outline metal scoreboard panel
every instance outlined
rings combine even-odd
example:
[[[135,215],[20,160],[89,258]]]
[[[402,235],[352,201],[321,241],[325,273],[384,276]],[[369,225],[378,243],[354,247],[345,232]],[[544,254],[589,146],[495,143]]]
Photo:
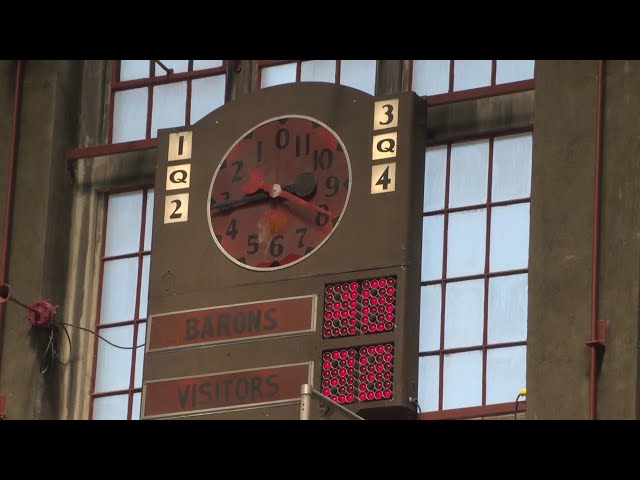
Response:
[[[192,126],[159,131],[151,265],[148,302],[149,320],[143,379],[142,418],[298,418],[300,384],[292,388],[291,383],[310,383],[320,390],[323,378],[323,351],[374,345],[394,345],[393,396],[344,405],[366,417],[368,412],[388,412],[409,407],[409,397],[417,397],[417,377],[421,247],[426,108],[423,100],[411,92],[378,98],[348,87],[325,83],[304,82],[267,88],[244,96],[217,109]],[[211,183],[218,166],[235,142],[254,126],[283,115],[314,118],[334,131],[348,152],[351,182],[347,205],[332,235],[310,256],[283,269],[256,272],[231,261],[215,243],[208,221]],[[395,327],[390,331],[327,339],[323,334],[327,285],[381,277],[396,279]]]

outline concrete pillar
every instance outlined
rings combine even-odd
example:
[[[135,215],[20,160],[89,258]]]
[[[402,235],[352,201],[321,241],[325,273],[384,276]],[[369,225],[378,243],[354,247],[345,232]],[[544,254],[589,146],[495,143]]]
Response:
[[[24,65],[24,78],[19,129],[19,139],[15,169],[16,180],[7,279],[14,295],[27,305],[39,299],[47,299],[60,307],[57,317],[63,315],[68,261],[70,230],[71,184],[63,152],[77,142],[78,93],[80,86],[82,61],[51,61],[26,61]],[[7,395],[7,419],[41,419],[58,418],[60,369],[53,369],[44,375],[40,374],[40,358],[47,344],[48,335],[46,331],[33,329],[25,320],[25,310],[10,303],[5,311],[2,353],[0,360],[0,392]],[[4,100],[7,96],[6,91],[13,92],[12,62],[4,62],[0,67],[0,90]],[[3,140],[7,134],[5,105],[0,112],[0,134]],[[8,157],[3,151],[0,160],[0,171],[6,176]],[[0,203],[0,211],[4,212],[4,188]]]

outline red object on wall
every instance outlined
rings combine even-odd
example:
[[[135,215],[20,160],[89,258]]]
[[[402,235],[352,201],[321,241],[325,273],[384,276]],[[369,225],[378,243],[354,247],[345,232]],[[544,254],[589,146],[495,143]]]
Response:
[[[0,395],[0,420],[5,420],[6,418],[6,396],[1,394]]]

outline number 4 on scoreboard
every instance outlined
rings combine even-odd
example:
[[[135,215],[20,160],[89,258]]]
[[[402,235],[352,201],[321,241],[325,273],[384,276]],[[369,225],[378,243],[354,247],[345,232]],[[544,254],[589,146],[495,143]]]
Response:
[[[379,164],[372,166],[371,187],[371,194],[386,193],[395,191],[396,179],[396,163]]]

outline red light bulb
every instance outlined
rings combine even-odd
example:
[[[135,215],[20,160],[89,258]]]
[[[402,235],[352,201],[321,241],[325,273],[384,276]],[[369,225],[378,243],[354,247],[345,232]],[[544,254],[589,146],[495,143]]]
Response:
[[[339,336],[340,332],[341,331],[337,328],[334,328],[332,331],[332,336],[336,337]]]
[[[362,309],[362,315],[365,316],[369,314],[370,310],[368,307],[366,307]]]
[[[366,380],[366,376],[365,374],[361,374],[359,377],[359,381],[361,382],[365,382]]]
[[[322,374],[323,378],[327,378],[327,380],[330,376],[330,371],[326,370],[325,372],[324,370]]]
[[[326,362],[327,361],[331,359],[331,352],[324,352],[323,354],[323,358]]]
[[[362,356],[359,361],[363,365],[367,363],[367,357]]]
[[[324,396],[329,396],[330,394],[330,389],[328,388],[324,388],[322,392]]]
[[[331,367],[331,362],[327,361],[323,363],[323,369],[326,370],[330,369]]]
[[[368,354],[373,355],[376,353],[376,347],[374,346],[370,346],[368,349]]]
[[[342,386],[340,387],[339,387],[338,391],[341,395],[342,394],[346,393],[346,387]]]
[[[363,392],[367,390],[367,385],[365,383],[361,383],[359,386],[359,390]]]
[[[325,338],[326,337],[331,337],[331,331],[330,329],[326,329],[323,334]]]
[[[361,305],[365,307],[369,306],[369,300],[368,298],[364,298],[361,303],[363,304]]]
[[[349,321],[345,318],[344,317],[341,321],[340,319],[339,325],[342,326],[347,326],[348,322]]]
[[[391,354],[385,354],[384,357],[384,361],[387,362],[391,362],[393,358],[393,355]]]
[[[330,381],[328,379],[324,379],[322,382],[322,386],[328,388],[330,385]]]
[[[330,321],[325,321],[324,324],[325,329],[333,327],[332,326],[332,321],[328,320]]]
[[[339,371],[339,376],[344,377],[346,374],[347,373],[346,368],[341,368]]]
[[[346,400],[346,399],[345,395],[340,395],[338,398],[338,403],[340,404],[344,404]]]
[[[334,289],[333,286],[334,285],[328,285],[325,290],[327,294],[328,293],[332,293]]]
[[[358,283],[356,282],[351,282],[350,285],[350,290],[355,291],[358,289]]]
[[[385,399],[387,399],[391,397],[391,390],[387,389],[382,392]]]
[[[374,373],[375,371],[375,365],[371,364],[369,365],[368,366],[367,372],[368,371],[370,373]]]
[[[394,306],[392,304],[388,303],[385,308],[388,313],[389,313],[393,312],[394,308]]]
[[[376,391],[375,393],[375,397],[378,401],[379,400],[382,398],[383,394],[383,392],[381,391]]]
[[[384,368],[382,364],[377,364],[376,367],[376,371],[378,372],[382,372]]]
[[[334,304],[333,302],[333,309],[335,310],[339,310],[340,308],[340,304],[339,302],[335,302]]]
[[[367,371],[367,367],[366,365],[362,365],[359,370],[361,372],[359,373],[365,374]]]
[[[366,393],[360,393],[358,397],[360,401],[364,401],[368,398],[367,397]]]
[[[356,318],[352,317],[350,319],[349,317],[348,324],[350,326],[355,326],[357,322]]]
[[[385,287],[387,283],[387,280],[383,278],[379,280],[379,286],[381,287]]]
[[[359,353],[362,357],[362,355],[366,355],[367,353],[367,349],[366,347],[362,347],[361,349],[360,347]]]
[[[371,284],[372,283],[368,280],[365,280],[362,285],[363,289],[367,289],[370,288]]]
[[[391,373],[390,371],[386,371],[385,373],[384,371],[383,378],[387,379],[390,379],[391,377]]]
[[[334,312],[333,310],[332,317],[334,319],[339,319],[340,317],[340,312],[339,310],[335,310]]]
[[[355,303],[356,300],[358,296],[358,293],[354,291],[349,294],[349,298]]]
[[[371,281],[371,287],[373,288],[377,288],[379,284],[379,281],[376,279],[375,279]]]
[[[387,287],[387,295],[392,296],[395,294],[395,289],[393,287],[389,287],[388,289]]]
[[[370,304],[373,305],[377,305],[378,300],[377,297],[372,297],[370,300]]]
[[[367,400],[372,401],[370,400],[374,400],[375,396],[374,392],[371,391],[367,393]]]
[[[386,344],[385,347],[385,352],[390,353],[391,353],[391,352],[393,348],[394,347],[390,344]]]
[[[384,369],[388,371],[390,371],[392,368],[392,364],[390,363],[385,363],[384,365]]]
[[[370,297],[370,291],[368,290],[364,290],[362,293],[363,298],[365,298],[366,299]]]
[[[389,331],[393,330],[394,324],[390,322],[386,322],[388,323],[385,323],[385,330]]]
[[[381,323],[376,326],[377,331],[380,332],[384,331],[384,324]]]
[[[330,312],[326,312],[324,315],[324,319],[327,320],[331,320],[332,316],[332,313]]]
[[[378,304],[381,305],[385,304],[386,302],[386,298],[383,296],[379,296],[378,299]]]
[[[339,351],[336,350],[336,351],[331,352],[331,358],[335,360],[339,359]]]
[[[357,305],[357,301],[353,300],[352,299],[349,303],[349,305],[350,309],[354,309],[354,312]]]
[[[372,382],[375,380],[375,376],[372,372],[371,374],[367,375],[367,381]]]
[[[355,357],[356,353],[357,352],[353,349],[349,349],[348,352],[348,357],[353,358]]]
[[[348,333],[351,337],[352,336],[356,334],[356,328],[355,326],[352,326],[348,327]]]
[[[369,324],[369,318],[370,317],[366,316],[362,318],[362,322],[364,326],[365,325]]]
[[[388,286],[393,286],[395,283],[395,279],[393,278],[388,278],[387,283]]]
[[[353,393],[354,389],[354,386],[352,385],[348,385],[346,388],[347,393]]]
[[[381,390],[382,388],[382,382],[377,382],[375,385],[375,389],[377,390]]]
[[[338,385],[338,379],[336,378],[332,378],[331,381],[331,386],[334,387]]]
[[[394,318],[394,314],[392,313],[387,313],[384,318],[388,322],[393,322]]]
[[[334,395],[334,396],[331,397],[331,401],[332,399],[335,403],[336,401],[337,403],[338,397]]]
[[[387,380],[383,383],[383,387],[386,389],[389,389],[391,385],[391,382]]]
[[[375,379],[378,381],[380,381],[384,378],[383,377],[382,373],[376,373],[375,375]]]
[[[353,394],[349,393],[346,397],[346,399],[347,403],[351,403],[353,402],[355,398]]]

